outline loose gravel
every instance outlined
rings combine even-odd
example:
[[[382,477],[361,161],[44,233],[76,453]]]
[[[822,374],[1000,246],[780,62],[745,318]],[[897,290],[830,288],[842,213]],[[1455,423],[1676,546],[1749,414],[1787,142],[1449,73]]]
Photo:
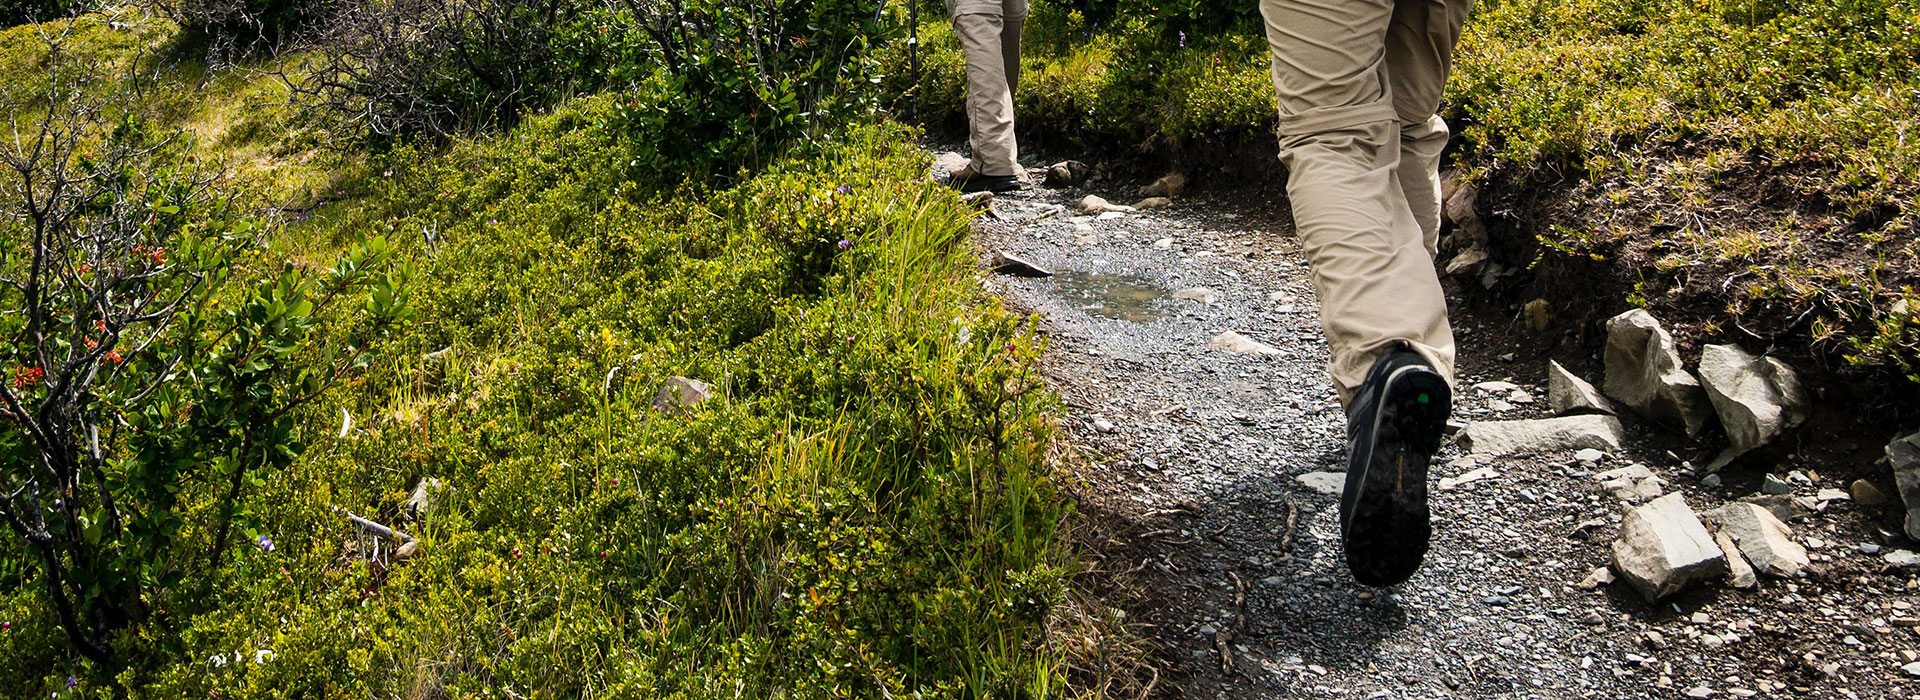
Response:
[[[1649,437],[1653,429],[1630,419],[1628,453],[1579,462],[1571,452],[1494,459],[1445,448],[1433,479],[1478,476],[1432,495],[1436,534],[1426,565],[1411,581],[1388,590],[1359,586],[1346,572],[1336,524],[1336,503],[1318,474],[1343,471],[1344,419],[1326,376],[1314,293],[1282,204],[1179,200],[1169,209],[1082,217],[1071,206],[1086,191],[1031,188],[995,200],[975,222],[982,260],[1000,249],[1057,274],[1039,279],[983,273],[982,283],[1011,307],[1036,313],[1052,342],[1041,366],[1067,407],[1064,432],[1075,453],[1063,477],[1095,533],[1085,547],[1091,581],[1126,610],[1162,665],[1156,696],[1185,698],[1704,697],[1913,697],[1920,687],[1902,668],[1920,648],[1913,571],[1886,572],[1863,545],[1912,548],[1881,530],[1882,518],[1841,503],[1794,526],[1798,535],[1821,528],[1815,571],[1796,581],[1765,580],[1756,592],[1714,585],[1650,606],[1624,586],[1579,587],[1605,559],[1620,518],[1620,502],[1598,490],[1591,474],[1635,462],[1647,464],[1701,511],[1759,489],[1759,474],[1727,474],[1710,489]],[[1544,372],[1522,372],[1516,362],[1512,376],[1462,376],[1455,416],[1474,421],[1547,416]],[[1275,355],[1239,355],[1206,346],[1228,330],[1278,349]],[[1463,356],[1479,353],[1473,319],[1460,319]],[[1511,380],[1522,390],[1475,391],[1475,383]],[[1118,204],[1133,201],[1129,187],[1100,193]],[[1469,362],[1462,366],[1499,369],[1500,362]]]

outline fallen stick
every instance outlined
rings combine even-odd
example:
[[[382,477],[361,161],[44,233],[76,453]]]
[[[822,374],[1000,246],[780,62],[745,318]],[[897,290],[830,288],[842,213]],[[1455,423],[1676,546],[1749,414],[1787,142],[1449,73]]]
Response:
[[[337,506],[332,508],[335,513],[341,515],[351,523],[365,531],[390,540],[400,541],[401,545],[393,551],[393,556],[398,559],[409,559],[417,552],[419,545],[414,536],[356,515]]]

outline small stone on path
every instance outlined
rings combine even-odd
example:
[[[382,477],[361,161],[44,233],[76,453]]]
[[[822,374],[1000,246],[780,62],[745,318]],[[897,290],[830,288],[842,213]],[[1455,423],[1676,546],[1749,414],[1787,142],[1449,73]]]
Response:
[[[1204,287],[1193,287],[1174,291],[1173,296],[1178,299],[1196,301],[1208,305],[1214,304],[1218,298],[1218,294],[1212,290]]]
[[[1620,534],[1610,548],[1614,569],[1650,602],[1679,592],[1694,582],[1719,576],[1727,571],[1727,563],[1718,545],[1680,493],[1672,493],[1628,511],[1620,527]]]
[[[1438,483],[1438,488],[1444,491],[1453,489],[1477,481],[1496,477],[1500,474],[1491,467],[1481,467],[1467,472],[1456,477],[1442,478]]]
[[[1228,330],[1218,335],[1208,342],[1206,347],[1241,355],[1272,356],[1283,354],[1278,349],[1250,338],[1235,331]]]
[[[1597,463],[1606,457],[1607,454],[1597,449],[1589,448],[1578,450],[1574,456],[1575,460],[1585,463]]]
[[[1521,453],[1537,453],[1589,448],[1612,452],[1622,449],[1624,430],[1617,417],[1602,415],[1581,415],[1546,419],[1503,421],[1477,421],[1468,425],[1462,433],[1473,451],[1493,455]]]
[[[1762,493],[1772,495],[1786,495],[1792,493],[1792,486],[1777,476],[1772,474],[1766,474],[1763,480],[1763,484],[1761,489]]]
[[[1345,474],[1330,472],[1311,472],[1295,476],[1299,483],[1316,492],[1328,496],[1338,498],[1344,490]]]
[[[989,260],[988,265],[991,271],[1000,274],[1031,278],[1053,276],[1053,272],[1004,251],[995,251]]]
[[[1614,410],[1610,402],[1589,383],[1574,374],[1556,361],[1550,361],[1549,370],[1548,393],[1549,407],[1555,415],[1568,415],[1582,413],[1596,413],[1613,414]]]

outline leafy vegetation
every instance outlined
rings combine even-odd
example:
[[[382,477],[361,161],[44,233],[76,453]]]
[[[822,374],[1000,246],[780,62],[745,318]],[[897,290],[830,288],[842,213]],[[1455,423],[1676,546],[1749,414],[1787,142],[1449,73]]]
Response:
[[[180,68],[153,48],[173,39],[168,29],[81,20],[72,49],[124,83],[90,87],[106,115],[144,114],[144,134],[175,144],[118,169],[134,176],[117,195],[182,272],[221,273],[201,315],[174,321],[179,339],[206,362],[268,373],[242,390],[214,371],[188,382],[160,371],[164,355],[122,353],[146,381],[207,391],[132,415],[116,382],[95,383],[96,406],[129,413],[130,430],[102,436],[101,462],[127,472],[179,467],[165,542],[121,561],[136,567],[142,615],[92,630],[106,653],[89,656],[67,641],[46,577],[23,538],[0,539],[0,695],[39,697],[441,697],[509,693],[523,697],[1041,697],[1059,694],[1068,674],[1051,632],[1071,568],[1056,534],[1066,509],[1047,478],[1051,401],[1031,369],[1039,339],[971,286],[966,210],[950,191],[929,184],[911,132],[826,108],[875,99],[821,86],[859,73],[815,74],[804,64],[776,82],[742,86],[742,97],[846,120],[836,125],[801,123],[749,150],[660,154],[660,126],[635,112],[681,84],[664,72],[633,78],[633,86],[532,108],[504,131],[330,152],[299,111],[270,75]],[[237,391],[273,417],[265,440],[231,451],[239,427],[152,433],[154,424],[188,425]],[[209,209],[149,197],[164,175],[208,172]],[[220,328],[281,323],[270,358],[233,353]],[[676,375],[709,383],[714,396],[690,408],[655,408],[656,393]],[[22,432],[9,422],[4,486],[11,495],[33,478]],[[0,36],[0,61],[45,65],[25,27]],[[415,539],[403,552],[345,515],[387,524]],[[372,271],[334,303],[321,303],[346,268]],[[90,503],[136,482],[109,477],[81,484]],[[32,96],[35,71],[6,70],[0,89]],[[221,255],[180,262],[188,240],[219,239]],[[277,387],[308,385],[291,371],[325,372],[332,389],[289,393]],[[328,363],[367,346],[381,319],[397,319],[362,362]],[[225,522],[237,533],[222,559],[204,556]],[[716,173],[723,154],[745,152],[755,167]],[[19,102],[9,118],[31,118],[49,103]],[[243,473],[241,497],[221,500],[232,473]],[[293,73],[316,57],[294,54],[279,67]],[[13,243],[27,235],[16,217],[3,230]],[[405,288],[405,315],[382,289]]]

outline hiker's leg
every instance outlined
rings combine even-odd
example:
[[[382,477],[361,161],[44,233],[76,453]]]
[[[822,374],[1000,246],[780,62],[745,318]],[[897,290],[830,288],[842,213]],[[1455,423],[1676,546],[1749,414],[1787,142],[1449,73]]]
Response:
[[[1441,215],[1439,160],[1450,134],[1444,121],[1437,115],[1451,63],[1451,55],[1471,7],[1473,0],[1397,0],[1388,30],[1385,61],[1395,112],[1401,123],[1401,161],[1397,174],[1414,217],[1422,231],[1424,244],[1430,255],[1436,255]]]
[[[1020,79],[1021,41],[1029,10],[1029,0],[1002,0],[1004,26],[1001,33],[1002,58],[1009,96],[1016,95]]]
[[[953,4],[953,23],[966,62],[967,82],[967,110],[970,123],[972,152],[971,169],[975,174],[989,176],[1017,176],[1017,147],[1015,142],[1013,100],[1006,70],[1006,54],[1001,41],[1006,24],[1001,1],[959,0]]]
[[[1290,168],[1288,187],[1297,233],[1308,257],[1321,303],[1321,320],[1331,351],[1330,373],[1344,403],[1350,400],[1376,358],[1391,347],[1404,342],[1451,382],[1454,347],[1438,276],[1397,174],[1400,163],[1400,124],[1390,91],[1385,60],[1387,31],[1394,11],[1394,0],[1261,0],[1279,106],[1280,159]]]

